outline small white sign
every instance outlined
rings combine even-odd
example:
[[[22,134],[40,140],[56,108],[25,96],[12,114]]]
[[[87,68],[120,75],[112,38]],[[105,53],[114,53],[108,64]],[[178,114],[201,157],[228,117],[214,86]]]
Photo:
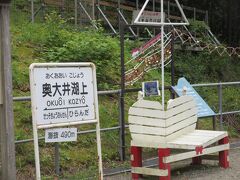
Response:
[[[59,63],[54,65],[48,64],[34,64],[30,67],[31,73],[31,88],[32,98],[33,118],[35,119],[37,126],[43,126],[50,125],[53,127],[63,123],[76,124],[90,123],[91,122],[97,121],[96,110],[97,97],[95,73],[95,66],[90,63],[63,64]]]
[[[139,22],[161,22],[161,12],[147,11],[143,11],[142,15],[140,17]],[[133,13],[133,20],[132,24],[134,21],[137,17],[140,12],[140,10],[134,10]],[[164,20],[165,18],[165,12],[164,14]]]
[[[45,142],[47,143],[60,142],[64,142],[77,141],[77,128],[55,128],[53,129],[46,129],[45,132]]]

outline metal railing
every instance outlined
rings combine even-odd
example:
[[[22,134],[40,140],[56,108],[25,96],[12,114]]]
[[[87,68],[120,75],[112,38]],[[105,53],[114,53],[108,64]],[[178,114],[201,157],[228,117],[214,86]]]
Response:
[[[219,112],[217,112],[213,118],[213,128],[215,131],[216,127],[216,116],[220,116],[219,121],[220,129],[223,129],[223,115],[240,113],[240,110],[229,111],[223,112],[223,94],[222,92],[223,86],[240,86],[240,82],[219,82],[221,83],[216,83],[196,84],[192,84],[192,86],[196,88],[201,87],[217,87],[218,91],[218,104]],[[55,171],[58,176],[60,173],[60,165],[59,161],[60,157],[59,148],[59,144],[55,142]],[[111,95],[115,94],[116,96],[117,94],[120,99],[122,91],[119,88],[118,90],[100,91],[98,91],[98,95]],[[111,131],[115,131],[118,130],[120,132],[122,127],[119,121],[119,125],[114,127],[103,128],[102,127],[101,132]],[[14,96],[13,101],[18,102],[31,101],[31,97],[30,96],[26,96],[24,97],[15,97]],[[33,138],[29,139],[16,140],[15,143],[16,144],[20,145],[18,144],[33,142]],[[125,151],[126,146],[121,144],[122,140],[121,138],[125,138],[120,135],[122,133],[119,133],[119,141],[120,147],[119,151]],[[80,131],[77,133],[78,135],[83,134],[95,133],[97,131],[94,129],[90,130]],[[124,94],[133,92],[137,92],[142,89],[138,88],[134,88],[136,89],[128,89],[124,90]],[[172,86],[166,86],[165,89],[172,93],[173,91],[171,87]],[[121,101],[119,99],[119,116],[120,116],[122,110],[120,105]],[[39,140],[44,140],[44,137],[39,137]],[[123,127],[128,128],[128,124]],[[121,152],[118,153],[121,154]]]

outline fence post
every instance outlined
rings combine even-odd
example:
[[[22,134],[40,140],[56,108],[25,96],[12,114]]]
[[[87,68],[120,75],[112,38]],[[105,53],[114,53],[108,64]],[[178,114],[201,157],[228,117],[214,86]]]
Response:
[[[174,57],[174,45],[175,35],[173,30],[172,31],[171,47],[171,85],[174,86],[175,84],[175,72]],[[175,94],[173,89],[171,87],[171,98],[173,99],[175,98]]]
[[[95,20],[95,0],[92,0],[92,19]]]
[[[223,118],[222,111],[223,113],[222,102],[222,83],[220,82],[218,86],[218,92],[219,106],[220,121],[220,130],[223,130]]]
[[[169,20],[170,18],[170,1],[168,0],[167,5],[167,13]]]
[[[5,1],[6,3],[1,2],[0,7],[0,80],[0,111],[0,154],[1,160],[0,179],[5,180],[16,180],[16,171],[15,148],[14,125],[13,107],[12,84],[12,78],[11,57],[10,30],[10,0],[9,1]]]
[[[74,0],[75,6],[74,4],[75,8],[75,27],[77,27],[78,21],[78,0]]]
[[[139,10],[139,0],[136,0],[136,10]],[[139,35],[140,31],[139,33],[139,27],[137,27],[137,36],[139,39]]]
[[[209,25],[209,14],[207,9],[205,16],[205,20],[207,25]]]
[[[194,21],[196,21],[196,10],[195,6],[193,10],[194,12]]]
[[[215,114],[212,118],[213,122],[213,130],[216,130],[216,118]]]
[[[125,26],[121,19],[120,26],[120,37],[121,57],[121,82],[120,99],[120,158],[123,162],[125,159],[125,120],[124,115],[125,117],[124,108],[124,103],[125,85],[125,72],[124,55],[124,32]]]
[[[31,22],[34,23],[34,0],[31,0]]]
[[[152,0],[152,7],[153,5],[152,9],[153,7],[153,12],[157,11],[156,10],[156,7],[155,2],[156,4],[155,0]],[[156,30],[154,26],[153,28],[153,33],[155,37],[156,35]]]

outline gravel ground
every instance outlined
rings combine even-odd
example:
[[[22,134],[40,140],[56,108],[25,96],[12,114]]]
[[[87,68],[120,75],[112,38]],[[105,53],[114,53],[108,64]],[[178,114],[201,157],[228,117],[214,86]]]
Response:
[[[226,169],[223,169],[218,166],[218,161],[203,160],[203,161],[202,165],[192,166],[190,165],[191,161],[189,160],[179,162],[170,164],[172,165],[172,180],[240,180],[240,149],[232,149],[234,150],[230,150],[230,168]],[[106,177],[105,179],[108,180],[130,180],[131,178],[131,174],[129,173],[125,173],[127,174],[123,174],[115,176]],[[145,177],[142,179],[146,179],[148,180],[152,179],[154,180],[159,178],[155,177],[143,176]]]

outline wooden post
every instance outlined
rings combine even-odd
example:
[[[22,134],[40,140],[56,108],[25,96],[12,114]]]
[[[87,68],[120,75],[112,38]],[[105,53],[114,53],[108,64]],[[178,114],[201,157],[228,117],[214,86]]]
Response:
[[[9,180],[16,180],[16,173],[15,152],[15,148],[14,127],[13,112],[12,81],[11,61],[10,38],[10,34],[9,29],[10,19],[9,15],[10,9],[10,3],[1,3],[0,6],[0,54],[0,76],[2,80],[0,86],[0,95],[2,100],[0,103],[0,129],[1,151],[1,175],[0,179]],[[10,2],[9,0],[4,2]]]
[[[121,53],[120,57],[121,61],[121,83],[120,100],[120,117],[119,121],[120,129],[120,158],[123,162],[125,159],[125,111],[124,113],[125,101],[124,97],[125,95],[125,66],[124,61],[125,63],[124,50],[124,39],[125,25],[121,20],[120,25],[120,43]]]
[[[225,169],[229,167],[229,150],[226,150],[219,152],[219,163],[220,167],[225,168]],[[219,140],[218,144],[219,142],[219,145],[227,144],[229,143],[229,139],[230,138],[226,137],[224,138],[220,140]]]
[[[140,147],[131,146],[131,166],[134,167],[142,167],[142,148]],[[135,180],[140,178],[142,176],[139,174],[132,173],[132,179],[134,179]]]
[[[163,161],[164,157],[170,156],[170,149],[168,148],[159,148],[158,151],[159,165],[159,169],[164,170],[166,170],[167,168],[168,172],[168,176],[160,177],[159,176],[159,180],[171,180],[171,170],[170,163],[164,163]]]

